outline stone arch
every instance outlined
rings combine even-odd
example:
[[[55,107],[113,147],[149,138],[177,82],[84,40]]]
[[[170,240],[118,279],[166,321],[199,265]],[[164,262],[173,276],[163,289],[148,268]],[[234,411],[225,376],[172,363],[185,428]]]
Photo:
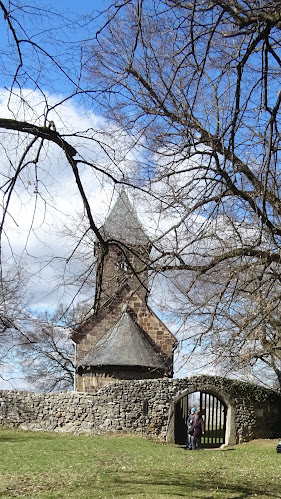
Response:
[[[181,390],[172,400],[170,404],[167,427],[167,434],[166,438],[168,442],[175,443],[176,408],[179,401],[185,397],[194,393],[198,392],[210,394],[220,400],[226,408],[226,417],[225,440],[225,445],[232,445],[236,443],[236,408],[230,395],[222,389],[219,389],[215,386],[210,386],[210,383],[207,388],[205,383],[196,382],[198,383],[193,383],[189,386]]]

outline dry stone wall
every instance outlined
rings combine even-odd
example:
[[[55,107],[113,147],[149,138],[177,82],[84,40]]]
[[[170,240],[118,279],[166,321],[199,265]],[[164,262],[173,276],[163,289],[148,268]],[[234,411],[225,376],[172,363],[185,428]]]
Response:
[[[227,443],[231,444],[258,438],[281,437],[281,396],[273,390],[267,390],[255,385],[233,381],[225,378],[206,376],[196,376],[191,378],[124,381],[108,384],[97,393],[69,392],[44,394],[19,391],[0,391],[0,424],[24,429],[95,434],[125,431],[154,436],[164,441],[173,441],[175,423],[175,406],[182,396],[197,391],[206,391],[220,398],[227,405]],[[143,408],[147,404],[147,412],[144,416]]]

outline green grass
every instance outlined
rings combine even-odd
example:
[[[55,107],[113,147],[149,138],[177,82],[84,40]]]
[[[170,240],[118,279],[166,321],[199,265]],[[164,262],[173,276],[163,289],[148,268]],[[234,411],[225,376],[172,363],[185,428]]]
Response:
[[[193,499],[210,498],[242,499],[247,498],[281,498],[281,454],[276,453],[277,440],[260,440],[234,447],[229,450],[206,450],[189,452],[177,446],[152,442],[138,437],[120,436],[98,436],[92,437],[63,434],[18,431],[4,428],[0,430],[0,498],[20,497],[33,498],[128,498],[167,498],[188,497]]]

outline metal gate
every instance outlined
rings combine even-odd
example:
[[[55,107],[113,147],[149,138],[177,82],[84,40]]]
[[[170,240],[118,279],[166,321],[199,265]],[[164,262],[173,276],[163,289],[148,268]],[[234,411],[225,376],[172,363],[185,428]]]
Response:
[[[218,447],[224,443],[225,443],[225,435],[226,423],[227,407],[220,399],[208,392],[196,392],[185,396],[180,399],[175,406],[175,444],[185,445],[187,436],[186,420],[191,407],[194,406],[200,411],[205,422],[205,435],[202,436],[201,441],[202,447]]]

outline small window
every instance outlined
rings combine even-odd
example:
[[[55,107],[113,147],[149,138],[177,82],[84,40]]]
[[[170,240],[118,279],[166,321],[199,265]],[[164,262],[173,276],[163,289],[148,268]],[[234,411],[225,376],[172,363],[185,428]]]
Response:
[[[128,270],[128,266],[127,262],[123,262],[125,261],[121,262],[120,261],[116,263],[116,270],[124,270],[122,271],[127,272]]]

